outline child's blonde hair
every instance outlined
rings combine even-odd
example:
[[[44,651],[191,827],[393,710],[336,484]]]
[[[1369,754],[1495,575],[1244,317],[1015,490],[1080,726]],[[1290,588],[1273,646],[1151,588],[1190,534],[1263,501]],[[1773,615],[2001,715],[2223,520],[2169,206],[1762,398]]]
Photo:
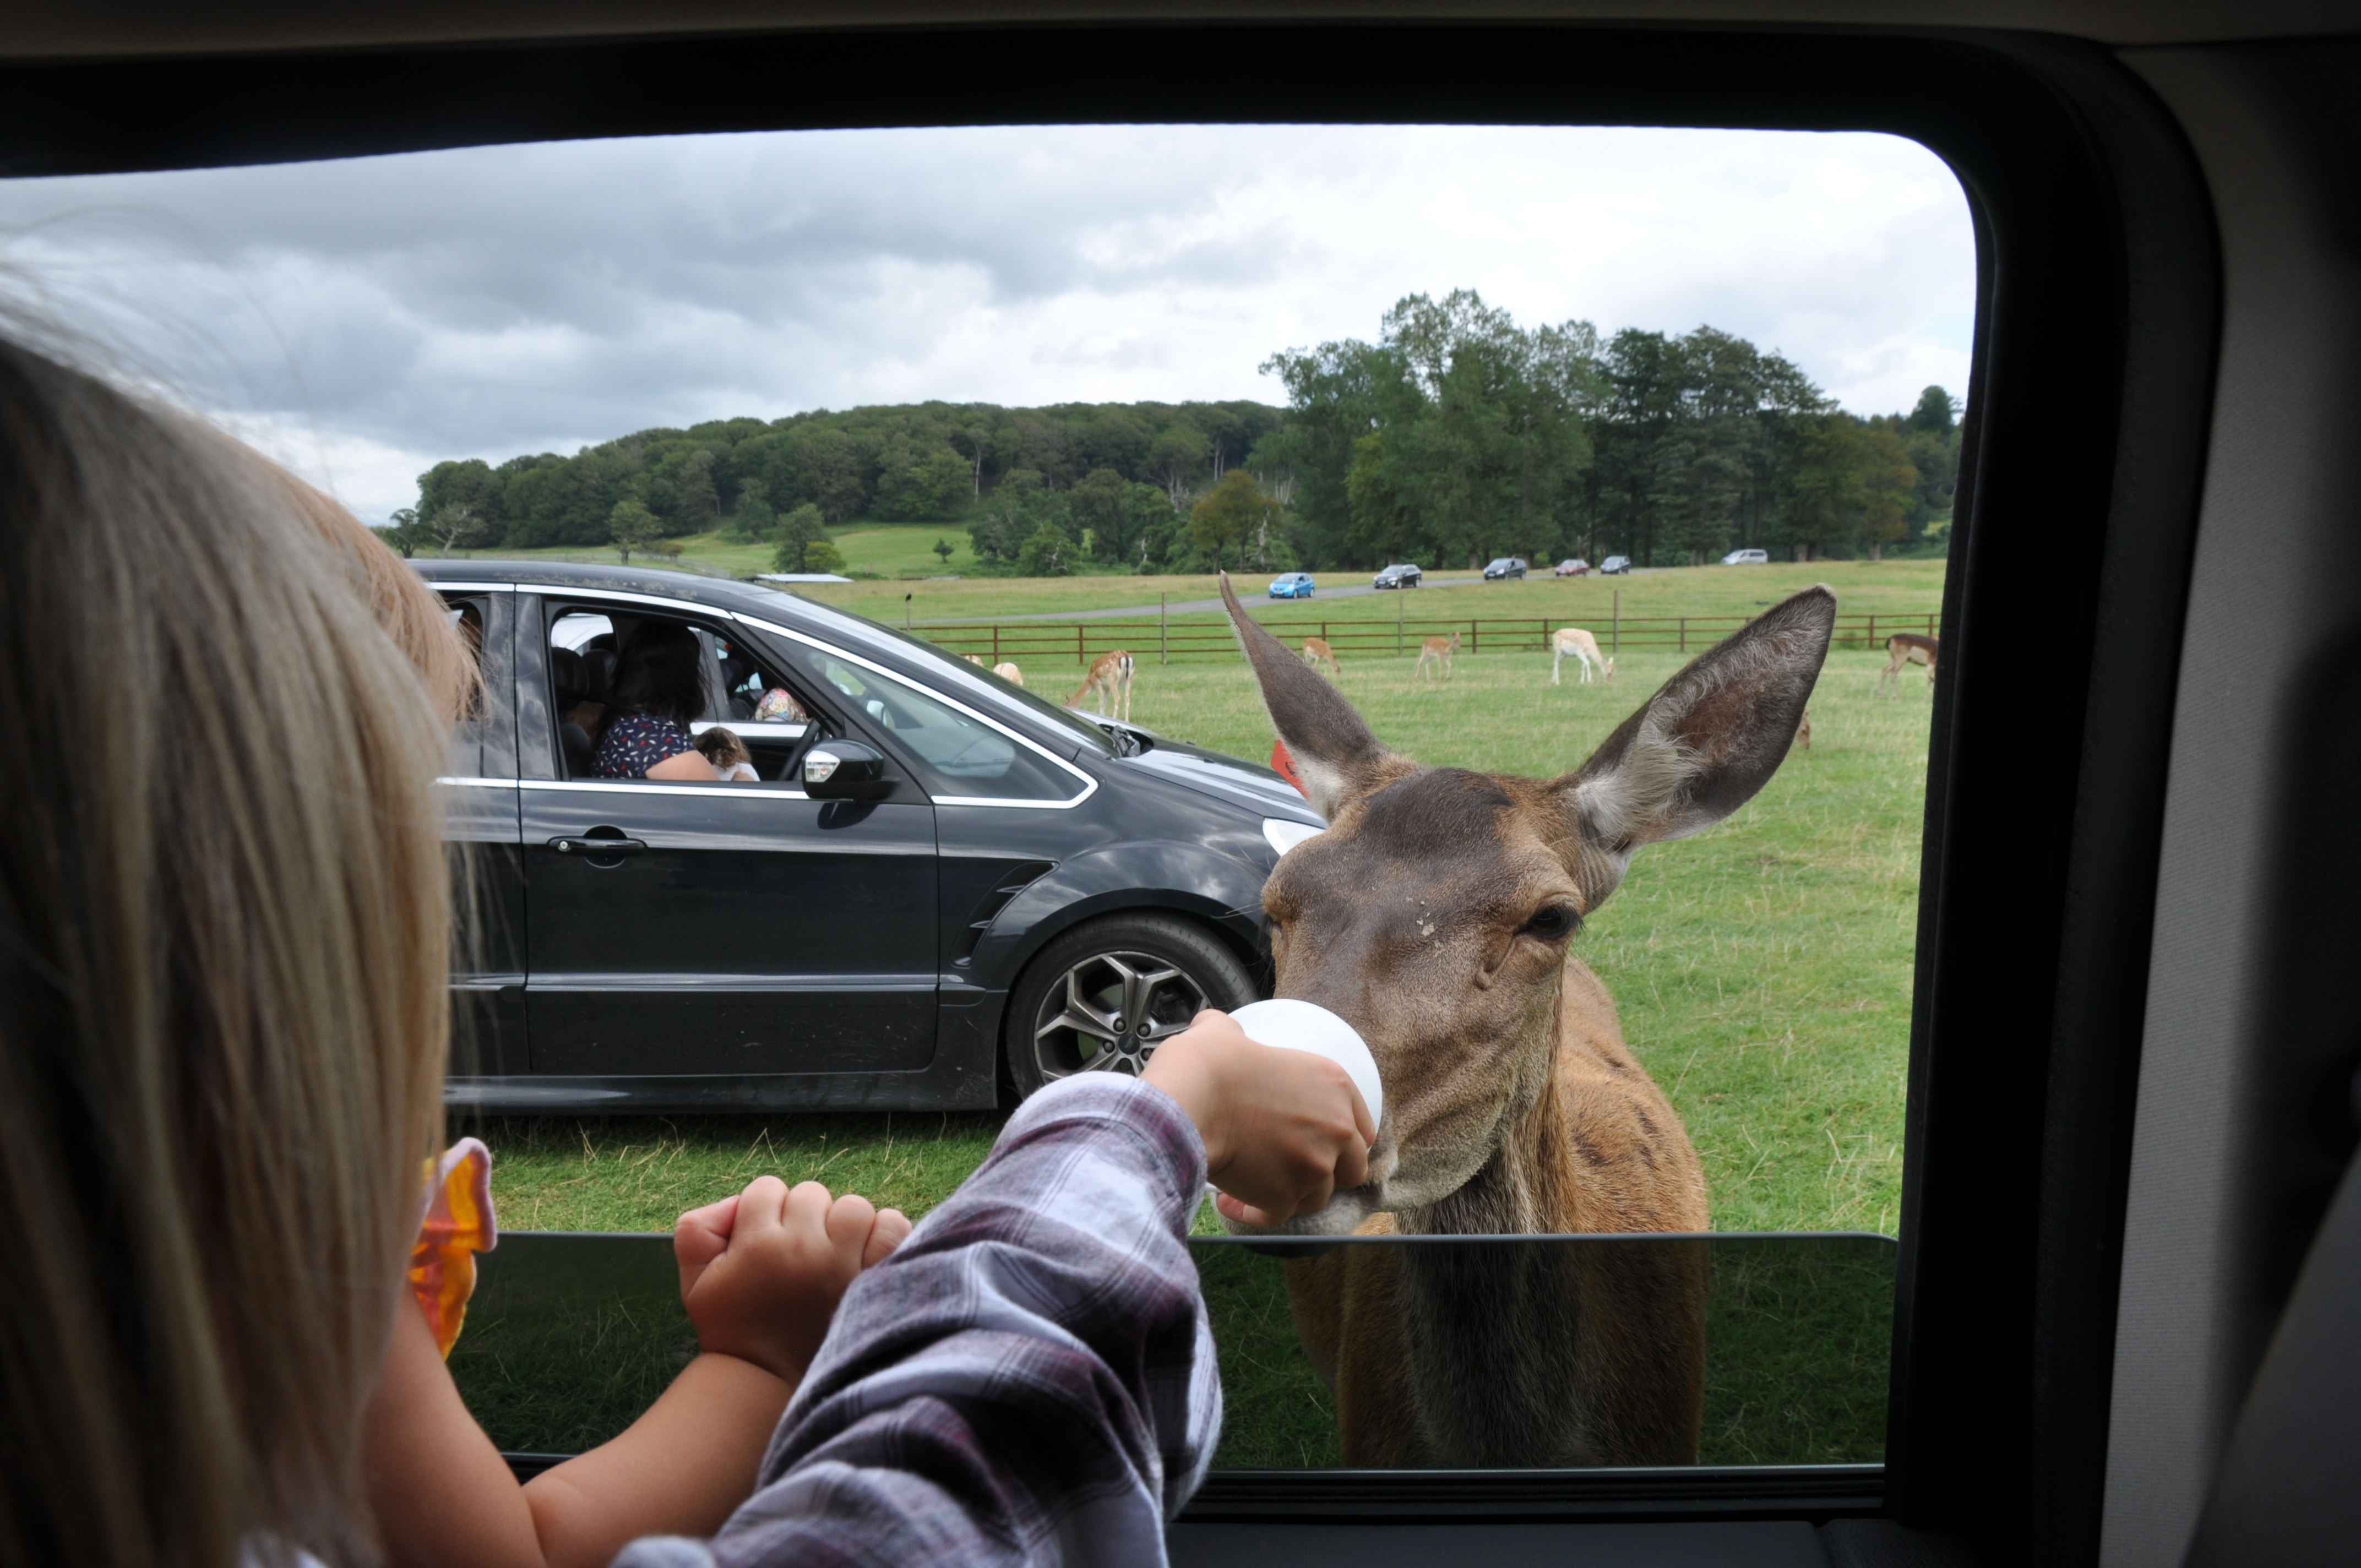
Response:
[[[448,1025],[449,892],[432,778],[473,673],[434,595],[335,503],[217,434],[3,340],[0,346],[0,1562],[232,1566],[241,1549],[301,1544],[335,1561],[370,1555],[357,1485],[358,1417],[379,1365],[417,1210],[420,1158],[435,1142]]]

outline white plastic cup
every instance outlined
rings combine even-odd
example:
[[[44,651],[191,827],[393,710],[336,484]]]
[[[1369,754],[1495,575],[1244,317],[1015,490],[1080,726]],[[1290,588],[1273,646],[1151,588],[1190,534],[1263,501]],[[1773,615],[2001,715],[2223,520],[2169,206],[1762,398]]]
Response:
[[[1345,1069],[1368,1107],[1373,1127],[1380,1124],[1383,1113],[1383,1087],[1373,1056],[1357,1032],[1344,1019],[1322,1006],[1301,1000],[1281,998],[1255,1002],[1228,1014],[1250,1038],[1267,1046],[1307,1051],[1334,1061]]]

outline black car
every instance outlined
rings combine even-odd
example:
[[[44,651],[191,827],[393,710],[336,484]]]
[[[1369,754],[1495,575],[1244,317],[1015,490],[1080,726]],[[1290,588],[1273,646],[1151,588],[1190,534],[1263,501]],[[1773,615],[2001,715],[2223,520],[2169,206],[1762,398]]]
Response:
[[[467,1005],[450,1102],[493,1109],[979,1108],[1078,1069],[1131,1069],[1201,1007],[1243,1005],[1262,991],[1260,885],[1280,852],[1322,826],[1296,791],[1270,771],[1126,726],[1088,721],[899,631],[764,587],[627,568],[422,561],[420,571],[480,636],[486,692],[445,777],[455,833],[473,852],[480,954],[455,981]],[[686,626],[706,651],[707,716],[743,741],[760,782],[731,784],[591,777],[591,738],[620,652],[650,624]]]
[[[1389,565],[1379,571],[1373,579],[1373,587],[1378,589],[1414,588],[1422,585],[1422,569],[1414,564],[1401,563]]]
[[[1523,558],[1510,556],[1495,559],[1485,567],[1483,575],[1485,580],[1521,579],[1525,576],[1530,564]]]
[[[1629,556],[1620,555],[1607,556],[1598,568],[1601,575],[1628,575],[1632,567]]]

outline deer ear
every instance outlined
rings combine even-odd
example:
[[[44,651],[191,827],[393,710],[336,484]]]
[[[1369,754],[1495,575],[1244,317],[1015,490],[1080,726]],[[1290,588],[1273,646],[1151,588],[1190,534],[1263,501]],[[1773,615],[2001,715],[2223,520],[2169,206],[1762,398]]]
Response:
[[[1588,906],[1595,907],[1614,889],[1637,846],[1698,833],[1744,804],[1769,780],[1787,753],[1829,646],[1837,605],[1831,590],[1820,585],[1784,600],[1683,669],[1623,723],[1579,770],[1559,781],[1558,789],[1577,819],[1580,862],[1576,872]]]
[[[1337,688],[1245,614],[1225,572],[1220,576],[1221,595],[1235,633],[1256,675],[1272,724],[1290,754],[1311,805],[1332,822],[1346,802],[1375,787],[1400,765],[1384,748]]]

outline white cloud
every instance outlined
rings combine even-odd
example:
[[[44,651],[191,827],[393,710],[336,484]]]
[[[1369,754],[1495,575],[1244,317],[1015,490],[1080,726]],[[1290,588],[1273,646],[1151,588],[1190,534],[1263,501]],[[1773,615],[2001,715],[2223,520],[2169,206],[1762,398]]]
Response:
[[[1929,381],[1964,389],[1975,281],[1970,219],[1957,181],[1926,149],[1888,136],[1612,128],[1104,126],[796,133],[480,148],[313,165],[0,182],[0,263],[175,394],[231,419],[373,518],[412,499],[412,477],[434,459],[573,447],[655,424],[925,398],[1027,402],[1279,397],[1256,367],[1275,349],[1378,334],[1379,315],[1403,294],[1473,287],[1527,323],[1570,319],[1675,332],[1708,323],[1784,354],[1852,409],[1905,408]]]

